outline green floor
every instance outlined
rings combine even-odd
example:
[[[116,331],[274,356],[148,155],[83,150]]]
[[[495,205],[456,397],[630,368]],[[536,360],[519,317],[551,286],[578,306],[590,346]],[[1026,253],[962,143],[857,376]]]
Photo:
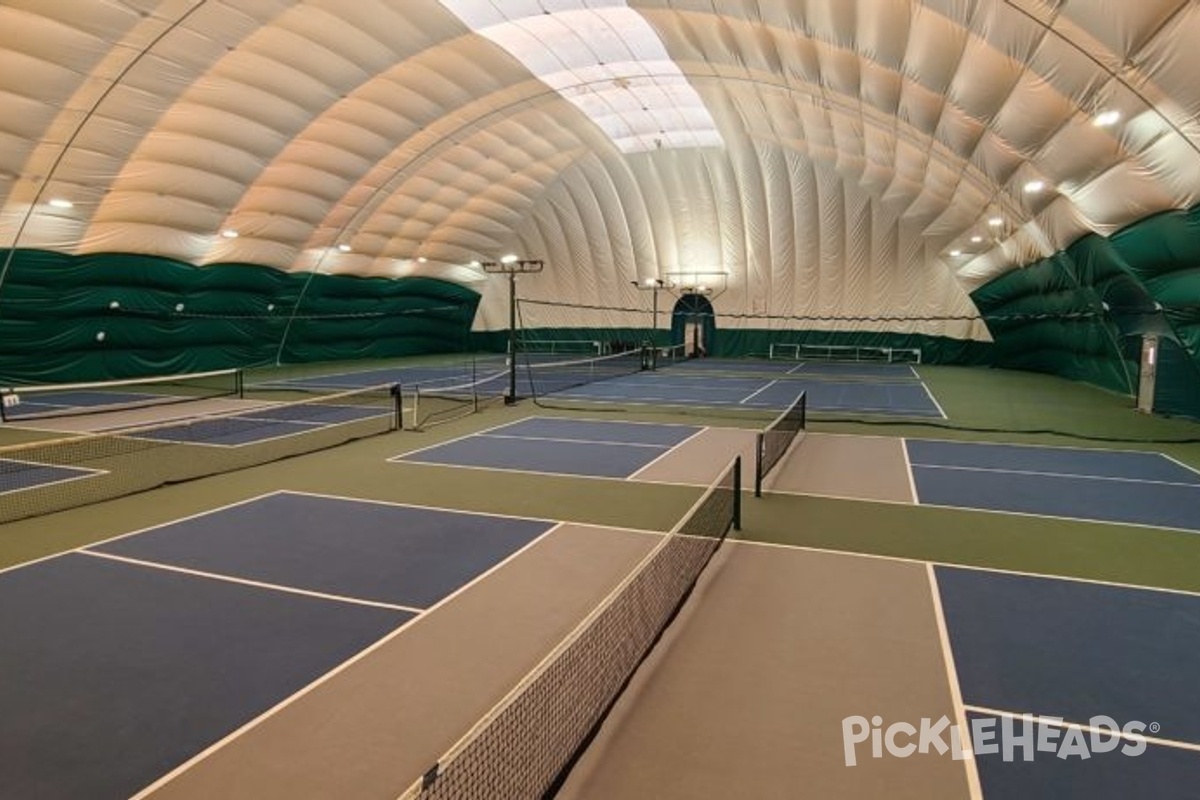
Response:
[[[699,489],[580,478],[535,476],[384,462],[389,457],[535,413],[553,413],[524,402],[512,407],[494,406],[480,414],[423,432],[396,432],[310,455],[0,526],[0,566],[12,565],[276,490],[288,489],[543,518],[667,531],[696,499]],[[746,495],[743,538],[777,543],[1200,591],[1200,536],[1174,531],[924,507],[780,495],[755,500]],[[813,415],[813,430],[893,436],[938,437],[1093,447],[1159,450],[1200,470],[1200,422],[1152,417],[1133,411],[1131,399],[1047,376],[982,369],[923,366],[919,371],[951,419],[931,424],[900,424]],[[738,423],[725,414],[708,419],[694,412],[682,417],[646,411],[620,417],[730,426]],[[32,434],[0,426],[0,445],[28,439]],[[761,425],[761,417],[741,421],[746,428]]]

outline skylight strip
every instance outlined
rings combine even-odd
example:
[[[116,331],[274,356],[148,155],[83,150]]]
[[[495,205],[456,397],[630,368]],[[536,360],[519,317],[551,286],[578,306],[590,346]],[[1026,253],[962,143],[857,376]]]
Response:
[[[643,17],[620,0],[612,0],[600,8],[598,0],[439,0],[443,5],[473,30],[509,52],[531,72],[592,120],[625,154],[664,148],[721,147],[724,143],[705,104],[667,52],[661,39]]]

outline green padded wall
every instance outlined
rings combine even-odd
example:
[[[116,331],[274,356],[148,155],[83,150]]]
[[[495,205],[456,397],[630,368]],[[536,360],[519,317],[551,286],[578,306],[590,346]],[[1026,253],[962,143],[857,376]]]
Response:
[[[423,278],[389,279],[287,273],[256,265],[228,264],[198,267],[159,257],[124,254],[76,256],[46,251],[15,250],[0,293],[0,383],[62,382],[183,373],[224,368],[459,351],[470,345],[469,332],[480,295],[457,284]]]

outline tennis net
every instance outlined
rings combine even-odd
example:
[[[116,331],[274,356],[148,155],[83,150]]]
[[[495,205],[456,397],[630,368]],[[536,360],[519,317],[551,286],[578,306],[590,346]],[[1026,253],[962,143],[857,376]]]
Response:
[[[222,397],[240,397],[242,393],[242,372],[236,368],[207,372],[95,382],[45,385],[15,386],[0,388],[0,420],[18,421],[109,412],[172,403],[189,402]]]
[[[636,348],[624,352],[598,357],[540,363],[533,363],[526,358],[525,371],[525,381],[536,405],[551,395],[564,393],[600,381],[636,374],[645,368],[646,356],[642,349]],[[577,399],[591,399],[586,397]]]
[[[464,383],[446,385],[434,382],[414,385],[411,395],[411,418],[410,429],[419,431],[468,416],[479,411],[486,405],[501,400],[508,386],[508,371],[504,369]]]
[[[0,447],[0,523],[91,504],[169,484],[232,471],[338,446],[355,440],[396,430],[400,427],[399,388],[395,385],[383,385],[285,403],[245,402],[242,410]]]
[[[793,403],[756,436],[755,497],[761,497],[764,478],[780,460],[795,440],[806,428],[806,392],[801,392]]]
[[[634,569],[559,645],[435,765],[402,796],[401,800],[484,800],[543,797],[562,780],[638,668],[683,605],[705,567],[731,529],[740,529],[741,460],[736,458],[683,518]]]

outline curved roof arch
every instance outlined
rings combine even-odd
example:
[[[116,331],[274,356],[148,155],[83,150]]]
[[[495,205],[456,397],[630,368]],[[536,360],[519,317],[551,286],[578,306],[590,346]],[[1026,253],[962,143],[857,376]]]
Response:
[[[720,305],[733,314],[810,314],[816,317],[945,316],[916,326],[924,332],[986,338],[982,326],[960,324],[972,288],[1094,232],[1106,235],[1143,217],[1200,201],[1200,91],[1193,87],[1200,8],[1188,0],[819,0],[716,4],[698,0],[521,0],[502,3],[424,0],[129,0],[119,3],[46,4],[25,0],[0,7],[4,70],[0,70],[0,240],[8,247],[159,254],[199,265],[230,261],[258,263],[284,270],[382,276],[422,275],[472,283],[480,279],[468,262],[514,250],[551,261],[557,275],[528,290],[569,302],[637,304],[629,280],[687,271],[722,271],[730,286]],[[537,39],[567,17],[625,32],[628,66],[580,67],[575,81],[538,74],[501,44]],[[625,151],[605,130],[633,112],[634,90],[648,86],[685,121],[708,116],[722,145]],[[698,102],[667,90],[671,71],[681,74]],[[550,37],[541,43],[558,70],[580,54],[556,53]],[[485,286],[484,321],[496,317],[501,297]],[[657,38],[653,48],[626,26],[631,15]],[[588,102],[607,116],[589,119]]]

